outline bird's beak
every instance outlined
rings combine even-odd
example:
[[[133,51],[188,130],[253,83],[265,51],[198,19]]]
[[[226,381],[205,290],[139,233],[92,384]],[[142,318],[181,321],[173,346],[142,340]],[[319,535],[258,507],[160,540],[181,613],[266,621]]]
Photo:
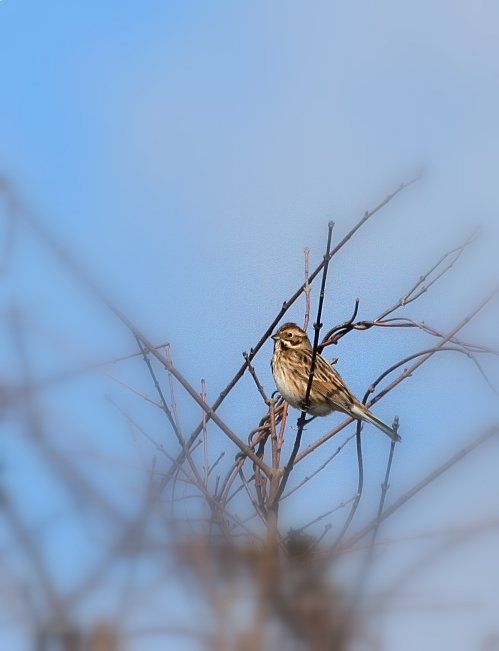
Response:
[[[279,338],[277,334],[275,334],[270,337],[275,341],[277,341]]]

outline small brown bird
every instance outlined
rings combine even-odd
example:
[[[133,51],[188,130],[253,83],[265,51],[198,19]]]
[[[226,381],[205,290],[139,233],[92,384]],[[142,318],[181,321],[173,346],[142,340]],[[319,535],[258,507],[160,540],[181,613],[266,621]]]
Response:
[[[277,388],[285,400],[294,407],[303,410],[311,365],[312,355],[312,345],[305,331],[293,323],[285,323],[272,337],[275,343],[271,364],[272,371]],[[366,406],[357,399],[348,388],[339,374],[321,355],[316,354],[314,374],[307,411],[314,416],[323,416],[335,411],[340,411],[358,420],[369,422],[377,427],[394,440],[400,440],[399,434],[369,411]]]

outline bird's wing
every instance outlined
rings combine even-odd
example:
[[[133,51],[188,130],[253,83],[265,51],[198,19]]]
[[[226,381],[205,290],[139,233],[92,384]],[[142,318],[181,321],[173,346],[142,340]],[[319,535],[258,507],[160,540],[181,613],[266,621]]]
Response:
[[[355,399],[338,372],[321,356],[317,355],[314,373],[313,391],[318,393],[322,397],[328,400],[332,406],[337,409],[348,412]]]
[[[337,409],[348,411],[355,400],[353,395],[337,371],[322,357],[318,357],[314,374],[314,388],[324,396]]]

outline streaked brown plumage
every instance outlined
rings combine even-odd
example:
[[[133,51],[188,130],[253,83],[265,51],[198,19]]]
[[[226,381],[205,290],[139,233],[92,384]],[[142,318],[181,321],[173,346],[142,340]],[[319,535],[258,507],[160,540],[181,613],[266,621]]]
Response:
[[[312,358],[312,345],[304,330],[293,323],[285,323],[272,337],[275,343],[271,366],[276,386],[283,397],[291,406],[303,409]],[[401,440],[394,430],[369,411],[366,406],[357,399],[348,388],[339,374],[321,355],[317,354],[315,364],[314,374],[307,411],[314,416],[323,416],[335,411],[340,411],[356,419],[371,423],[395,440]]]

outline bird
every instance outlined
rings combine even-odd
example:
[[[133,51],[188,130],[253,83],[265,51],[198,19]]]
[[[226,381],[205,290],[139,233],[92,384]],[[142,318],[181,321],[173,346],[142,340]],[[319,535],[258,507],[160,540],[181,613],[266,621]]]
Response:
[[[271,363],[272,374],[278,390],[287,403],[294,407],[305,411],[314,416],[325,416],[334,411],[342,412],[355,419],[370,423],[378,428],[395,441],[399,441],[400,437],[394,429],[375,416],[350,390],[338,372],[317,352],[315,359],[315,365],[308,403],[305,402],[313,351],[311,343],[305,331],[294,323],[284,323],[273,336],[274,347]]]

